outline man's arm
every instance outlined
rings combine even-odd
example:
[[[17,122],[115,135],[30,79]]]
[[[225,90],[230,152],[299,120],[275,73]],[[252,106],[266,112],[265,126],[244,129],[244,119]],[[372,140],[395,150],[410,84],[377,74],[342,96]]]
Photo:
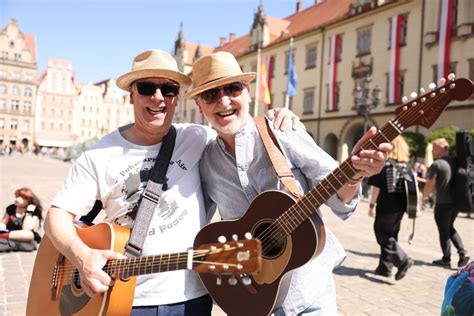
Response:
[[[376,150],[363,150],[357,155],[352,156],[351,159],[352,165],[357,172],[353,177],[354,182],[350,182],[337,191],[337,194],[340,200],[346,203],[352,199],[358,192],[360,187],[359,183],[363,177],[369,177],[377,174],[381,172],[385,164],[385,162],[388,158],[388,154],[393,150],[393,145],[390,143],[381,143]],[[358,141],[354,147],[353,152],[356,152],[365,141],[377,133],[376,127],[371,127],[367,133]]]
[[[78,269],[81,276],[81,284],[88,295],[93,296],[107,291],[109,286],[113,284],[112,278],[102,270],[108,259],[116,259],[123,258],[122,255],[109,250],[98,250],[90,248],[80,239],[73,224],[75,215],[57,207],[51,207],[48,212],[45,222],[45,231],[48,236],[57,250],[63,254]]]
[[[429,203],[429,199],[430,195],[433,190],[435,186],[435,180],[434,178],[432,179],[427,179],[424,185],[423,191],[423,195],[422,202],[423,200],[423,205],[427,205]]]

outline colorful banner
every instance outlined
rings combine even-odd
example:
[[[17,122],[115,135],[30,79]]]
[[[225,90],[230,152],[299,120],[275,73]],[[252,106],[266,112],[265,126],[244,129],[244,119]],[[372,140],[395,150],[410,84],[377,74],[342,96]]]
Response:
[[[327,111],[331,112],[337,110],[337,68],[338,58],[337,54],[339,49],[340,40],[340,36],[337,34],[330,36],[330,53],[329,74],[329,78],[328,101],[328,106]]]
[[[439,27],[439,41],[438,64],[438,79],[447,77],[449,70],[450,54],[451,34],[452,4],[452,0],[441,0],[440,24]]]
[[[287,92],[287,96],[292,97],[290,96],[295,96],[297,91],[297,76],[295,67],[293,61],[293,51],[292,42],[290,45],[288,61],[288,77]]]
[[[388,96],[387,104],[394,104],[398,102],[400,98],[400,94],[398,80],[399,82],[400,56],[400,36],[401,24],[403,16],[401,15],[396,15],[391,18],[391,31],[390,54],[390,68],[389,73]]]
[[[259,92],[259,103],[260,103],[267,104],[265,105],[271,104],[271,98],[270,93],[267,82],[267,73],[264,58],[261,58],[260,72],[259,81],[260,79],[259,87],[260,91]]]

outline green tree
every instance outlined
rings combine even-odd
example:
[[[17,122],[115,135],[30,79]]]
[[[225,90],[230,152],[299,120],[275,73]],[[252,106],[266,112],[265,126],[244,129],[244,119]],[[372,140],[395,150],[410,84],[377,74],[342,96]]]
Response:
[[[423,134],[409,131],[405,131],[402,135],[405,139],[409,145],[410,157],[424,157],[425,149],[427,145],[427,142],[424,135]]]
[[[426,137],[427,142],[431,142],[436,139],[439,138],[444,138],[448,141],[449,145],[449,152],[451,155],[455,155],[455,154],[456,132],[459,131],[459,128],[455,126],[451,126],[449,127],[439,128],[428,133]]]

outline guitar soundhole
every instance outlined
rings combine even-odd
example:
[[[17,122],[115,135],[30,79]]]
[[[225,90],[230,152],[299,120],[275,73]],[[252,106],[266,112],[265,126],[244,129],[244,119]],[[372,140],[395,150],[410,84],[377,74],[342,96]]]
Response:
[[[287,239],[285,234],[283,230],[271,220],[266,220],[264,219],[256,224],[252,232],[254,237],[258,238],[262,243],[262,257],[269,259],[275,258],[281,255],[286,247]]]
[[[75,270],[74,272],[73,279],[73,283],[74,285],[77,289],[81,289],[80,275],[78,270]]]

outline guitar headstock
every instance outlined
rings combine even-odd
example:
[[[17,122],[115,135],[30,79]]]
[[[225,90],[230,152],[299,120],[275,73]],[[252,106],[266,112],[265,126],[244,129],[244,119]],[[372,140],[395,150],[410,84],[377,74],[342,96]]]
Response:
[[[404,104],[396,109],[397,116],[393,121],[396,126],[402,131],[407,128],[416,125],[420,125],[426,128],[430,128],[439,117],[443,111],[452,100],[456,100],[460,101],[465,100],[473,94],[474,90],[474,84],[468,79],[463,78],[455,79],[454,74],[450,74],[447,80],[443,78],[439,80],[437,86],[433,83],[429,85],[430,91],[426,93],[421,89],[424,94],[417,98],[415,92],[412,96],[414,99]]]
[[[195,270],[199,273],[205,273],[227,275],[240,273],[251,274],[259,273],[261,266],[261,254],[262,256],[261,242],[257,239],[239,240],[222,243],[205,244],[200,246],[194,251],[193,268]]]

